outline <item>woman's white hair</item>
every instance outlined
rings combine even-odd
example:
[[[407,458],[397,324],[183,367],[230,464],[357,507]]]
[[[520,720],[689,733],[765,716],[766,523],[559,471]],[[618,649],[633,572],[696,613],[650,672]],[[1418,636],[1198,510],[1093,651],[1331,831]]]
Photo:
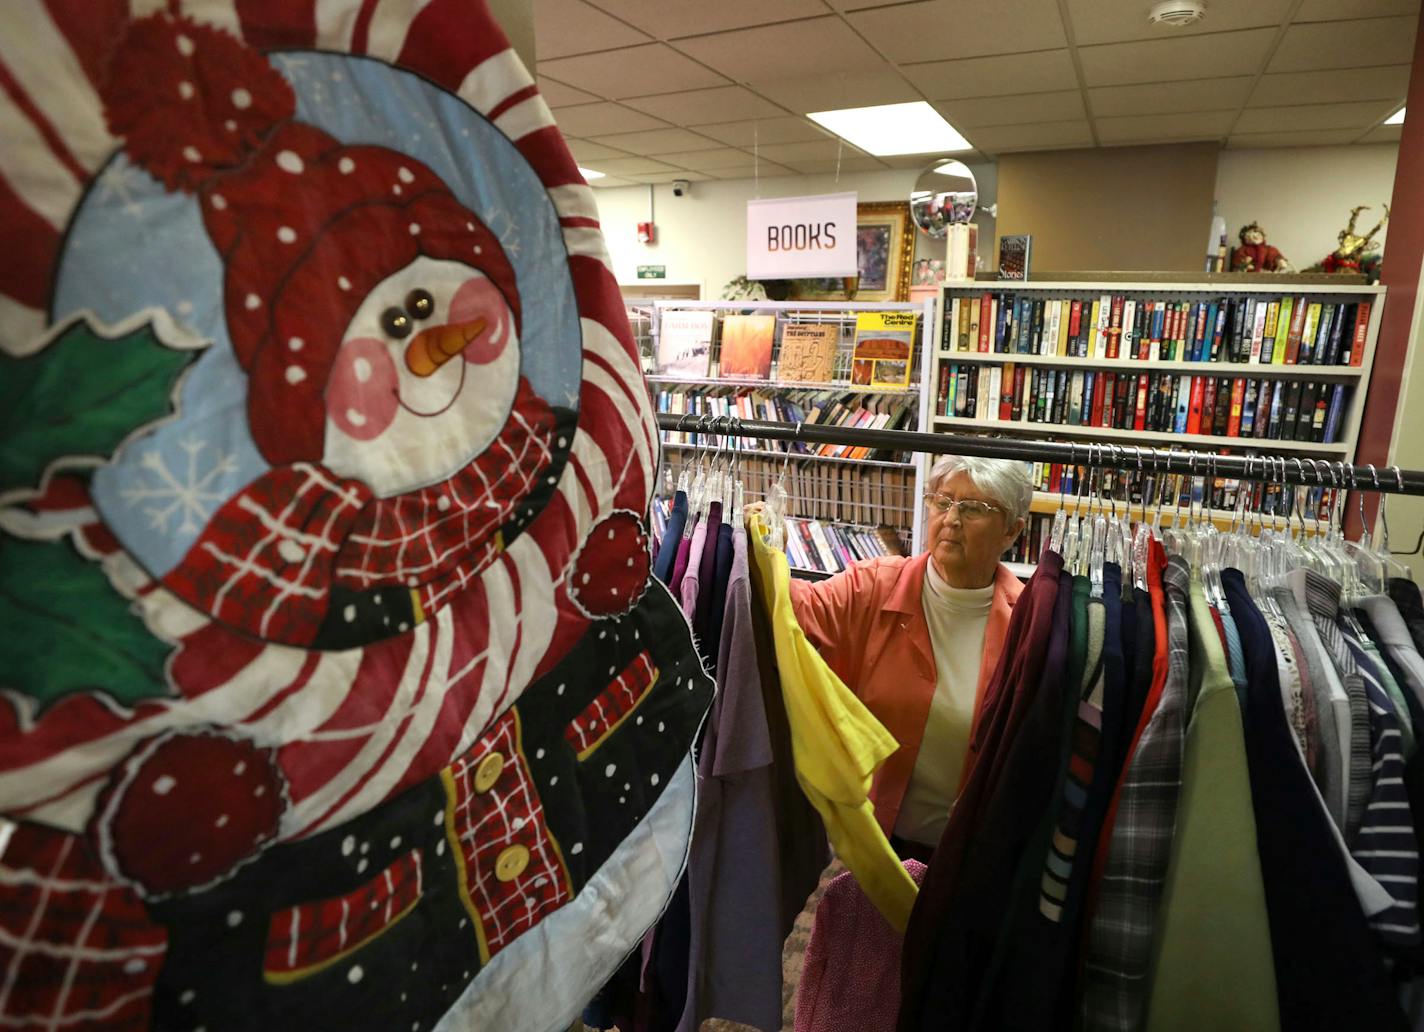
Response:
[[[1008,510],[1010,523],[1017,518],[1026,518],[1030,509],[1034,488],[1028,472],[1028,463],[1015,460],[968,456],[948,455],[939,459],[931,469],[928,479],[928,492],[937,492],[948,479],[960,472],[966,473],[978,489],[987,494],[990,500]]]

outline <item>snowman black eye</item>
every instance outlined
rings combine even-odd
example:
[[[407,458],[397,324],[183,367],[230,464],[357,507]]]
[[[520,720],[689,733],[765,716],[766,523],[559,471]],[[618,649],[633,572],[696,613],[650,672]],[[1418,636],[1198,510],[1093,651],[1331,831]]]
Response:
[[[392,306],[383,312],[380,319],[383,330],[390,336],[397,339],[407,337],[412,329],[412,320],[405,310],[399,307]]]
[[[405,309],[414,319],[419,320],[427,319],[433,314],[435,306],[433,297],[429,292],[423,289],[417,288],[409,293],[405,301]]]

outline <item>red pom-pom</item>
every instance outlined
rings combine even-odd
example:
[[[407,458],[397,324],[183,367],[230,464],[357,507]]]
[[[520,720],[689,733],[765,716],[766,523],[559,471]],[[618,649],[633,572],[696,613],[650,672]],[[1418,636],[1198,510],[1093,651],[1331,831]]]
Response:
[[[628,510],[617,510],[594,526],[579,552],[571,560],[566,588],[569,598],[580,611],[593,618],[617,616],[631,610],[645,591],[651,574],[651,559],[648,535],[643,523],[636,513]]]
[[[190,20],[159,14],[134,21],[110,66],[108,78],[101,91],[110,132],[124,138],[127,155],[172,190],[193,191],[217,171],[237,166],[253,152],[277,124],[293,116],[296,101],[290,85],[262,56],[225,31]]]
[[[286,801],[286,784],[271,751],[216,731],[163,734],[140,745],[114,773],[97,806],[92,830],[100,855],[111,874],[150,899],[209,886],[230,876],[239,866],[256,858],[264,846],[275,838]]]

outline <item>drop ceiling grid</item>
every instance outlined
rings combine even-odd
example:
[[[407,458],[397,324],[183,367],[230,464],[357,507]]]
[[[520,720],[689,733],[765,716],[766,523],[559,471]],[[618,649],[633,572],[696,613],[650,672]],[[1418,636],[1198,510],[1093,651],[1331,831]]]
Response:
[[[903,167],[903,159],[879,160],[831,137],[803,116],[809,110],[921,99],[931,102],[976,146],[969,158],[1011,151],[1215,139],[1229,146],[1300,145],[1316,133],[1321,143],[1382,141],[1395,137],[1380,123],[1403,102],[1420,0],[1325,3],[1315,0],[1210,1],[1206,20],[1185,30],[1157,30],[1146,21],[1149,0],[977,0],[971,15],[958,0],[534,0],[540,80],[578,160],[592,167],[611,163],[620,183],[663,181],[676,176],[743,177],[757,160],[766,176],[828,166],[834,155],[854,170]]]

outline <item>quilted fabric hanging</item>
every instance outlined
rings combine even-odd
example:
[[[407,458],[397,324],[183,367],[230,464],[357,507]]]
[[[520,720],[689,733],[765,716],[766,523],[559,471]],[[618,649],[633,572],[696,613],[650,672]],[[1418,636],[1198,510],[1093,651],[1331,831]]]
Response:
[[[695,787],[690,749],[712,692],[675,603],[651,581],[645,513],[657,459],[656,429],[592,200],[530,76],[480,0],[191,0],[167,2],[26,0],[0,9],[0,625],[0,1027],[56,1029],[552,1029],[565,1027],[663,910],[686,856]]]

